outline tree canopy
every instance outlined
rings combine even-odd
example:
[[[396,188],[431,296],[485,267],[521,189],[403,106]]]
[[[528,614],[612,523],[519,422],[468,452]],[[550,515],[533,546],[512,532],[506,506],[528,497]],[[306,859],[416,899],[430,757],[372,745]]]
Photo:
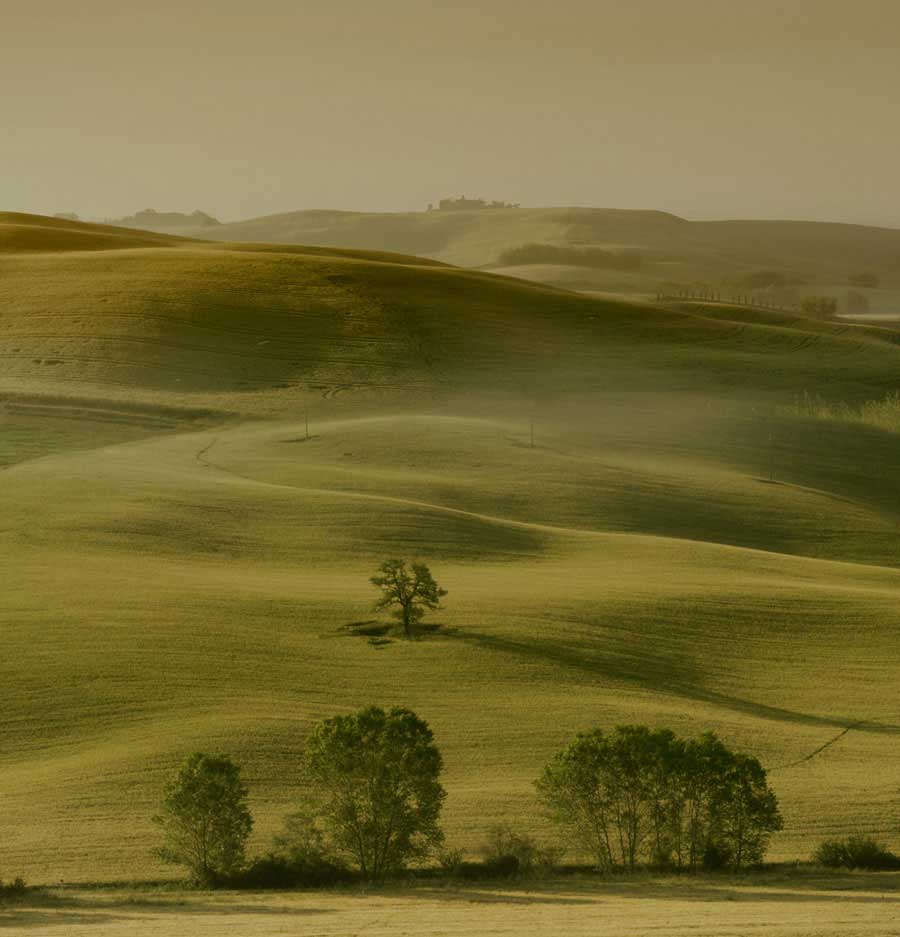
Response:
[[[395,608],[393,615],[403,624],[405,636],[410,639],[413,635],[413,625],[421,621],[426,611],[440,608],[440,599],[448,593],[436,583],[427,565],[423,563],[412,563],[409,568],[404,560],[390,559],[381,564],[376,574],[369,581],[381,591],[381,596],[375,604],[375,611],[391,608]]]
[[[634,868],[639,862],[693,869],[705,866],[729,866],[736,869],[761,862],[771,833],[783,827],[775,795],[768,787],[765,770],[754,757],[729,750],[712,732],[688,741],[665,729],[653,731],[643,726],[620,726],[607,735],[600,728],[581,734],[549,763],[537,783],[538,794],[554,816],[595,859],[601,869]]]
[[[308,805],[323,824],[331,849],[355,863],[365,879],[379,881],[442,842],[443,836],[438,823],[445,792],[439,781],[443,761],[428,724],[408,709],[395,708],[387,712],[374,705],[351,715],[336,716],[321,722],[307,742],[305,756],[305,775]]]
[[[248,791],[241,780],[239,769],[228,756],[211,756],[196,752],[187,761],[166,788],[159,815],[153,819],[164,831],[164,846],[157,852],[164,861],[187,867],[196,882],[210,886],[238,870],[244,861],[244,848],[254,823],[247,802]]]

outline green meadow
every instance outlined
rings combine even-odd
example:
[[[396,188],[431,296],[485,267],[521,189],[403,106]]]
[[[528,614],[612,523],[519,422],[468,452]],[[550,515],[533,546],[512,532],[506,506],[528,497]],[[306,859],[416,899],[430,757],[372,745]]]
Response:
[[[638,721],[691,734],[709,729],[763,760],[786,820],[771,849],[774,860],[807,859],[820,838],[863,830],[898,846],[900,607],[900,438],[890,422],[847,418],[900,387],[899,333],[716,304],[645,304],[606,300],[403,255],[177,239],[22,216],[0,214],[0,568],[3,572],[0,749],[0,874],[46,884],[152,879],[171,874],[152,856],[157,837],[151,822],[164,782],[185,755],[197,749],[228,751],[243,765],[257,822],[253,845],[264,850],[299,794],[298,753],[314,721],[370,703],[407,705],[428,720],[445,755],[447,843],[473,854],[490,826],[505,821],[550,840],[554,835],[534,800],[533,781],[548,758],[578,730]],[[371,572],[388,556],[423,558],[450,595],[417,641],[373,633]],[[208,933],[199,910],[189,933]],[[809,897],[826,914],[830,897]]]

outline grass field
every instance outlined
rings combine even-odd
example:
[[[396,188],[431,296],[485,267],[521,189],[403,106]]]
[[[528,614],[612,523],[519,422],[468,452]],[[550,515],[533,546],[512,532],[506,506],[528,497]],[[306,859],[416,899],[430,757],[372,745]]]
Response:
[[[0,909],[0,926],[8,933],[107,937],[125,933],[139,937],[217,937],[230,933],[263,937],[285,933],[345,937],[388,935],[519,937],[524,934],[608,935],[618,937],[659,932],[697,937],[764,933],[773,937],[804,935],[808,937],[888,937],[896,934],[900,893],[896,874],[793,875],[759,875],[742,879],[601,881],[577,876],[536,886],[415,886],[372,891],[337,890],[314,893],[275,894],[203,893],[145,889],[60,889],[34,898],[15,909]]]
[[[897,649],[900,636],[900,448],[895,430],[788,409],[804,389],[836,406],[880,399],[900,384],[897,333],[699,304],[670,307],[615,303],[400,257],[185,244],[167,247],[0,253],[0,421],[0,564],[4,571],[0,747],[0,873],[46,883],[130,880],[170,874],[154,858],[151,818],[167,775],[194,748],[229,750],[244,766],[262,850],[300,793],[296,756],[313,721],[372,702],[409,705],[430,722],[447,761],[447,841],[471,853],[492,824],[506,820],[548,839],[552,834],[536,805],[531,784],[545,760],[579,728],[638,721],[691,733],[711,729],[762,758],[782,803],[786,829],[773,842],[774,859],[806,858],[821,837],[863,830],[897,847],[900,746]],[[431,631],[415,642],[371,640],[353,625],[373,619],[368,577],[381,559],[394,554],[424,558],[450,594]],[[661,891],[659,904],[636,913],[684,922],[717,907],[739,934],[778,913],[794,923],[838,905],[825,885],[764,887],[753,894],[698,903],[687,886]],[[171,912],[110,906],[114,899],[77,892],[18,924],[66,928],[163,927]],[[282,908],[336,907],[314,924],[323,933],[354,932],[357,898],[330,896],[222,899],[236,933],[248,922],[276,934]],[[498,929],[586,902],[600,914],[632,906],[626,884],[606,894],[563,882],[548,891],[575,903],[487,896]],[[390,898],[382,931],[417,909],[453,934],[472,924],[472,899],[417,894]],[[840,903],[842,917],[804,933],[873,933],[894,906],[870,896]],[[225,933],[205,897],[188,896],[177,933]]]

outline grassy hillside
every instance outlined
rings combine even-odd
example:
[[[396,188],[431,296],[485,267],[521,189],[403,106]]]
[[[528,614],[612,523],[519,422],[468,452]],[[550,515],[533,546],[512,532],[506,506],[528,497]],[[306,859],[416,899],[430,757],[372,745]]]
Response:
[[[820,836],[862,829],[891,837],[900,766],[897,645],[900,634],[900,449],[893,429],[785,409],[804,389],[837,405],[881,398],[900,384],[897,334],[701,303],[667,307],[604,301],[481,273],[356,252],[187,244],[163,247],[0,255],[0,565],[5,570],[0,675],[0,858],[5,876],[89,881],[159,875],[151,817],[167,774],[194,748],[228,750],[244,764],[258,821],[255,845],[262,849],[301,789],[296,756],[313,721],[372,701],[410,705],[429,720],[446,755],[449,843],[473,851],[488,827],[502,819],[549,836],[530,784],[547,757],[579,728],[640,720],[692,733],[711,728],[762,757],[781,800],[787,826],[772,850],[778,858],[806,856]],[[422,641],[373,636],[369,576],[379,560],[394,554],[425,559],[450,595]]]
[[[691,222],[663,212],[572,208],[544,208],[476,211],[445,211],[389,214],[325,211],[300,211],[223,225],[211,231],[186,231],[221,240],[245,240],[360,247],[418,254],[469,267],[488,267],[525,278],[577,288],[646,295],[675,287],[706,283],[737,292],[748,290],[742,279],[761,271],[776,271],[795,283],[800,294],[821,292],[825,288],[847,292],[850,277],[867,272],[878,276],[883,288],[900,289],[900,230],[812,222],[762,221]],[[580,266],[538,265],[498,268],[503,251],[534,243],[636,251],[645,257],[644,267],[637,271],[598,270]],[[862,290],[880,308],[879,290]],[[898,312],[895,296],[886,312]]]
[[[183,238],[144,231],[19,213],[0,212],[0,254],[15,253],[40,253],[70,251],[101,251],[142,247],[164,246],[184,242]]]
[[[494,394],[533,401],[577,393],[662,390],[743,394],[785,397],[811,389],[849,401],[878,395],[898,384],[900,357],[895,333],[793,320],[734,321],[729,308],[694,305],[667,308],[591,298],[472,271],[429,265],[418,258],[341,250],[182,243],[174,247],[81,251],[81,231],[51,225],[49,238],[71,237],[70,251],[36,253],[0,252],[0,391],[85,396],[259,414],[290,413],[303,400],[353,391],[371,396]],[[45,230],[36,220],[27,229]]]

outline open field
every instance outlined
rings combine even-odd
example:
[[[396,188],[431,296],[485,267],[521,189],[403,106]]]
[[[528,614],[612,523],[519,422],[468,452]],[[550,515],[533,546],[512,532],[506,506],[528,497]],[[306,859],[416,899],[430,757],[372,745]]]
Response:
[[[742,879],[605,881],[576,876],[537,886],[485,886],[420,885],[372,891],[336,890],[307,893],[204,893],[131,888],[112,891],[88,888],[54,890],[13,909],[0,909],[0,929],[7,933],[103,937],[127,933],[131,937],[214,937],[233,933],[253,937],[306,933],[330,937],[415,934],[419,937],[519,937],[526,934],[608,935],[618,937],[659,932],[700,937],[763,933],[770,937],[892,937],[897,934],[900,893],[897,874],[808,874],[751,876]]]
[[[447,842],[471,853],[500,820],[550,838],[531,786],[542,765],[576,730],[642,721],[690,733],[711,729],[760,757],[781,800],[786,828],[773,842],[773,858],[806,858],[821,837],[862,830],[899,844],[900,447],[895,431],[784,410],[804,390],[835,404],[880,399],[900,385],[898,333],[710,304],[662,307],[604,301],[489,275],[362,253],[182,244],[149,248],[0,254],[0,566],[4,571],[0,673],[0,872],[46,883],[148,878],[168,874],[154,859],[151,817],[172,767],[193,749],[225,749],[244,765],[257,825],[253,848],[264,849],[299,793],[296,755],[315,720],[372,702],[410,705],[432,725],[447,762]],[[501,927],[586,903],[688,924],[700,905],[740,934],[777,914],[791,933],[875,933],[894,906],[871,896],[838,902],[824,886],[784,885],[703,904],[682,884],[652,908],[618,884],[611,895],[563,882],[549,891],[575,903],[486,898]],[[180,933],[228,932],[205,902],[234,902],[226,925],[242,934],[252,904],[277,909],[252,915],[255,927],[290,927],[278,908],[339,908],[315,921],[321,933],[347,933],[370,912],[351,895],[184,898],[183,915],[116,907],[78,892],[68,925],[65,904],[35,913],[36,926],[108,929],[120,913],[135,927],[177,920]],[[369,576],[379,561],[392,554],[423,557],[451,594],[421,641],[372,640],[357,626],[372,619]],[[391,898],[383,913],[399,927],[412,906],[453,934],[470,925],[477,904],[418,894]]]

